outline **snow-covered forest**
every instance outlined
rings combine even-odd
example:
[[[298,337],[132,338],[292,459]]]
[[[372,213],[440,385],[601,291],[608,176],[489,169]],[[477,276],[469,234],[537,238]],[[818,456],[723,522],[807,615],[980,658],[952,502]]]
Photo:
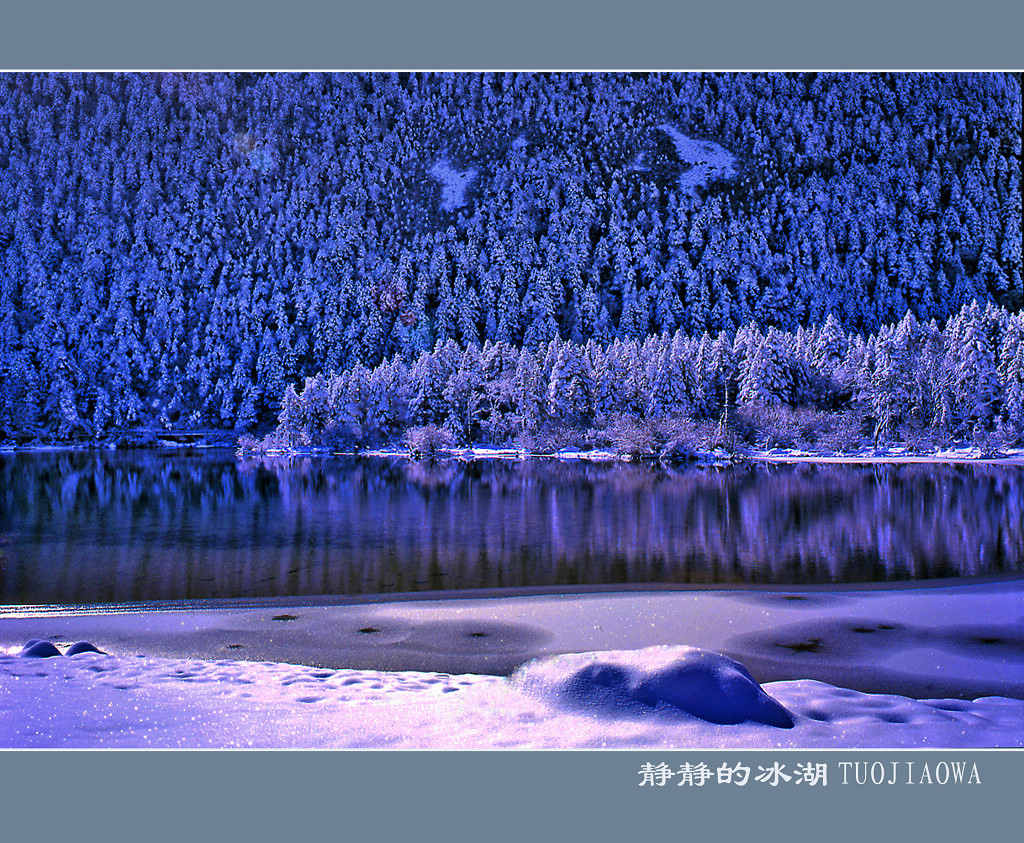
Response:
[[[1021,80],[1016,74],[859,74],[37,75],[0,76],[0,440],[91,439],[131,427],[204,427],[278,433],[294,441],[368,444],[396,438],[409,426],[441,425],[454,440],[499,442],[667,419],[770,438],[796,426],[803,436],[829,413],[828,437],[888,440],[926,431],[946,437],[1021,437],[1024,414],[1024,339],[1021,242]]]
[[[969,440],[987,449],[1024,437],[1024,314],[972,303],[949,320],[943,330],[908,313],[900,322],[867,337],[845,333],[831,314],[821,326],[788,332],[749,325],[713,336],[653,335],[644,340],[617,340],[607,345],[554,340],[533,351],[498,342],[460,349],[451,339],[407,365],[399,356],[372,369],[360,365],[335,375],[307,378],[301,393],[287,387],[277,433],[266,445],[374,446],[394,441],[412,427],[441,427],[454,445],[481,441],[551,449],[569,443],[614,447],[637,454],[684,456],[688,450],[739,441],[770,446],[816,446],[847,453],[865,444],[920,444],[933,448],[949,440]]]

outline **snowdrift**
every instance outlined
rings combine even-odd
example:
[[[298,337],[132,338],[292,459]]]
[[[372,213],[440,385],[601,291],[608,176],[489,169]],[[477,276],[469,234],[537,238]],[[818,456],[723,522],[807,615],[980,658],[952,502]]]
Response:
[[[811,680],[775,682],[759,687],[741,665],[717,654],[688,647],[672,646],[551,656],[525,665],[511,678],[466,674],[317,668],[284,663],[160,658],[143,654],[122,657],[86,651],[70,657],[0,656],[0,747],[360,748],[445,749],[544,748],[652,748],[941,747],[1024,746],[1024,700],[993,696],[972,700],[918,700],[896,695],[866,694]]]
[[[657,646],[631,651],[609,651],[555,656],[530,662],[514,674],[512,681],[525,692],[561,705],[614,715],[642,715],[648,712],[663,714],[686,714],[714,724],[760,723],[790,729],[795,723],[785,708],[766,694],[743,665],[719,654],[685,646]]]

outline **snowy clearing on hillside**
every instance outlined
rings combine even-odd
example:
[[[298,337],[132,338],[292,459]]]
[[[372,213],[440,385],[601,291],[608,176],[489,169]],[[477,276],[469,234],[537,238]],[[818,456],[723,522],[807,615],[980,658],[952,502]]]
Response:
[[[679,180],[680,186],[691,195],[696,195],[696,189],[703,186],[712,179],[727,179],[734,175],[736,158],[730,151],[711,141],[694,139],[687,136],[670,124],[664,123],[657,127],[670,137],[681,161],[693,165],[681,174]]]
[[[680,677],[694,651],[689,648],[555,657],[526,667],[510,679],[492,676],[321,669],[277,663],[177,660],[148,657],[118,657],[91,653],[48,658],[0,657],[0,747],[62,747],[513,748],[912,747],[1024,746],[1024,701],[995,697],[973,700],[915,700],[893,695],[868,695],[809,680],[769,683],[754,692],[789,712],[792,729],[753,721],[718,725],[671,706],[614,709],[602,693],[601,677],[579,686],[574,706],[565,706],[555,690],[579,675],[580,659],[609,668],[626,660],[637,683],[662,683],[662,697],[683,694],[701,685]],[[722,686],[720,703],[743,712],[743,696],[727,683]],[[666,664],[674,659],[676,672],[666,680]],[[698,671],[699,680],[715,673],[711,670]],[[741,682],[741,692],[754,690]]]
[[[454,168],[447,159],[440,159],[429,170],[430,175],[441,184],[441,205],[443,209],[450,212],[465,204],[467,188],[479,171],[473,167],[460,171]]]

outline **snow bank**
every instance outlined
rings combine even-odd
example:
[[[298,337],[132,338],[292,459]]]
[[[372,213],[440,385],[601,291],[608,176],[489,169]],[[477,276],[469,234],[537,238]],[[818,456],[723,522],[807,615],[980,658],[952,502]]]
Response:
[[[531,660],[558,654],[637,649],[683,643],[737,659],[763,682],[801,678],[862,690],[921,698],[1003,696],[1024,698],[1024,642],[1020,639],[1024,613],[1024,578],[988,582],[964,580],[825,588],[820,587],[660,590],[652,585],[610,592],[605,588],[527,589],[508,589],[422,594],[92,606],[0,606],[0,654],[18,655],[27,639],[44,637],[62,649],[85,639],[116,656],[146,655],[211,660],[224,658],[311,665],[320,667],[508,675]]]
[[[795,724],[789,713],[763,691],[743,665],[719,654],[682,646],[660,646],[631,651],[610,651],[556,656],[528,663],[511,678],[523,691],[564,705],[613,714],[684,713],[715,724],[736,724],[748,721],[789,729]]]
[[[1024,701],[997,697],[973,700],[915,700],[900,696],[864,694],[809,680],[770,683],[760,692],[733,662],[682,647],[555,657],[525,669],[517,681],[491,676],[364,670],[333,670],[265,662],[203,661],[84,653],[71,658],[35,659],[0,655],[0,747],[28,747],[539,748],[657,747],[661,748],[924,747],[1024,746]],[[582,708],[560,704],[549,693],[590,665],[611,666],[654,686],[655,705],[631,705],[611,716],[601,704]],[[757,692],[768,693],[793,721],[789,729],[748,719],[735,724],[716,723],[680,712],[673,716],[669,706],[689,705],[708,682],[717,701],[711,714],[763,713]],[[598,670],[579,683],[579,694],[591,701],[603,688]],[[523,691],[533,681],[535,693]]]
[[[870,449],[865,448],[853,453],[810,452],[797,449],[777,449],[750,451],[745,455],[747,459],[765,462],[833,464],[871,464],[880,463],[903,464],[952,464],[1017,465],[1024,464],[1024,449],[1004,449],[995,455],[985,455],[979,448],[960,448],[918,453],[908,451],[904,448]]]
[[[852,453],[820,452],[797,449],[752,449],[739,453],[732,453],[720,448],[696,453],[696,460],[688,464],[698,467],[726,467],[745,461],[788,463],[836,464],[913,463],[1024,465],[1024,448],[1004,448],[996,455],[985,456],[978,448],[962,448],[931,452],[910,452],[901,447],[886,449],[864,448]],[[525,459],[532,458],[589,461],[593,462],[634,461],[629,455],[602,449],[586,450],[570,447],[551,452],[528,451],[520,448],[501,448],[486,446],[473,446],[441,449],[440,459]],[[236,449],[237,455],[242,458],[254,455],[262,457],[320,457],[337,456],[410,459],[409,449],[385,448],[356,451],[335,450],[326,447],[305,446],[294,448],[273,448],[256,451]]]

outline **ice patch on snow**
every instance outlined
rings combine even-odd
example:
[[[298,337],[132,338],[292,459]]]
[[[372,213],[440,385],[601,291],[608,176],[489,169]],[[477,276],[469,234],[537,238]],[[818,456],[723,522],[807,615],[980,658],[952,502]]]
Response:
[[[474,166],[461,171],[455,169],[447,159],[440,159],[429,169],[429,174],[441,184],[441,207],[447,211],[452,211],[465,204],[468,186],[476,176],[478,171]]]
[[[795,723],[786,709],[766,694],[743,665],[719,654],[686,646],[659,646],[629,651],[610,651],[561,655],[537,660],[526,665],[513,675],[513,682],[526,692],[572,708],[583,708],[592,712],[619,715],[642,715],[650,712],[685,713],[714,724],[760,723],[790,729]]]
[[[670,137],[681,161],[692,166],[681,174],[679,182],[684,191],[692,195],[696,195],[696,188],[703,186],[709,181],[715,179],[726,179],[735,175],[735,156],[727,149],[711,141],[694,139],[687,136],[670,124],[664,123],[657,127]]]

